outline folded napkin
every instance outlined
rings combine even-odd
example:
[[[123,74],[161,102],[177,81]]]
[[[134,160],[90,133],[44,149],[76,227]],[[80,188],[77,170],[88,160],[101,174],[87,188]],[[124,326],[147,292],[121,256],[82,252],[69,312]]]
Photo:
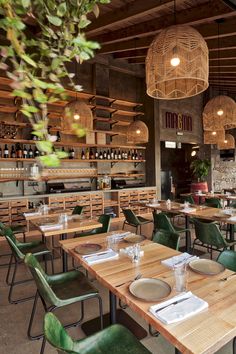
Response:
[[[39,212],[27,212],[22,214],[26,217],[34,216],[38,216],[42,214]]]
[[[50,224],[46,225],[41,225],[40,227],[41,231],[47,231],[54,230],[58,230],[63,228],[63,225],[61,224]]]
[[[150,306],[149,310],[154,316],[164,323],[167,324],[175,323],[186,319],[200,312],[208,307],[208,303],[190,292],[186,292],[188,293],[183,293],[172,298],[166,301],[160,303],[156,305]]]
[[[108,236],[109,239],[109,237],[117,240],[121,240],[126,236],[130,235],[132,233],[128,231],[127,232],[119,233],[113,233],[112,235]]]
[[[86,255],[82,257],[89,265],[96,264],[111,260],[117,259],[119,258],[119,254],[118,253],[113,251],[112,249],[108,249],[107,251],[104,251],[88,255]]]
[[[236,216],[230,216],[232,217],[228,218],[229,221],[236,221]]]
[[[196,208],[187,207],[189,208],[185,208],[179,211],[183,212],[195,212],[196,210]]]
[[[145,205],[148,207],[156,207],[161,205],[159,203],[155,203],[155,204],[150,203]]]
[[[162,264],[170,268],[173,268],[176,264],[183,263],[188,263],[193,260],[198,259],[199,257],[191,255],[186,252],[176,256],[172,257],[161,261]]]

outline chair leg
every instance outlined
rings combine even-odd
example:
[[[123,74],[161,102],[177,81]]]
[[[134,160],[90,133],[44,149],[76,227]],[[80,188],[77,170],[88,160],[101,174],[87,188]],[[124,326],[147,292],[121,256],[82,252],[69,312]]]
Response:
[[[9,303],[14,304],[16,304],[30,300],[34,298],[33,296],[17,299],[13,300],[12,298],[12,294],[14,286],[22,284],[28,282],[28,281],[32,281],[32,279],[29,279],[18,281],[15,282],[15,279],[17,271],[18,266],[18,262],[16,261],[14,265],[14,267],[12,279],[10,285],[10,287],[8,295],[8,299]]]
[[[29,339],[34,340],[42,338],[43,334],[34,336],[31,333],[32,327],[36,310],[38,300],[39,296],[39,294],[37,290],[36,292],[32,309],[29,323],[27,333]],[[44,306],[45,308],[45,304],[43,304]]]
[[[233,354],[236,354],[236,337],[234,337],[233,342]]]
[[[124,230],[125,224],[125,220],[123,223],[122,230]]]
[[[13,257],[12,253],[11,256],[8,266],[8,269],[6,277],[6,281],[7,285],[10,285],[12,281],[9,281],[10,274],[12,265]],[[15,261],[16,263],[16,260]]]

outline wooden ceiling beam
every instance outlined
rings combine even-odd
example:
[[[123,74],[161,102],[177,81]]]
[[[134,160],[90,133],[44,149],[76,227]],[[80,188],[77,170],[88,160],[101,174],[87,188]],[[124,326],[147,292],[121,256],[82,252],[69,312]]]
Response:
[[[224,60],[235,59],[236,57],[236,49],[229,49],[231,50],[225,49],[221,49],[218,54],[218,51],[213,51],[209,52],[209,60],[212,61]]]
[[[89,25],[86,32],[86,36],[89,37],[93,34],[108,28],[114,25],[119,25],[125,22],[135,20],[133,19],[141,18],[146,15],[151,14],[154,10],[158,9],[162,10],[167,4],[172,4],[175,2],[172,0],[150,0],[146,1],[140,0],[135,0],[135,4],[131,2],[125,5],[120,8],[113,11],[105,14],[99,17]]]
[[[147,52],[147,48],[143,49],[135,50],[126,51],[118,53],[114,53],[114,58],[117,59],[124,59],[135,58],[142,57],[146,56]]]
[[[218,67],[214,68],[210,67],[209,75],[210,74],[217,74],[221,73],[219,74],[232,73],[236,73],[236,64],[235,66],[229,67]]]
[[[205,39],[209,39],[218,38],[218,25],[216,22],[214,23],[201,24],[200,26],[194,26],[196,30],[198,30]],[[219,29],[219,38],[221,38],[227,36],[236,35],[236,20],[234,16],[233,18],[224,19],[226,20],[220,24]]]
[[[208,38],[207,43],[209,50],[210,51],[220,51],[226,49],[236,49],[236,36],[228,36],[230,37],[225,37],[220,39],[220,41],[217,40],[219,39],[209,39]]]
[[[104,45],[108,45],[117,42],[131,39],[137,37],[144,37],[157,34],[160,30],[174,24],[173,16],[168,15],[157,18],[151,20],[126,27],[118,30],[112,31],[112,26],[109,32],[96,36],[91,37],[100,43]],[[196,26],[202,24],[206,22],[211,22],[217,19],[222,18],[226,18],[231,17],[236,15],[236,11],[233,11],[219,0],[213,0],[195,7],[190,8],[182,10],[177,12],[177,24],[187,24]]]

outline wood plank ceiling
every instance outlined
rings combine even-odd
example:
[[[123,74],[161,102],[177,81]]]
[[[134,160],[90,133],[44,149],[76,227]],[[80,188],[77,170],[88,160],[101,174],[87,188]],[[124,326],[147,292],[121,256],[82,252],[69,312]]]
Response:
[[[174,24],[174,0],[111,0],[110,4],[100,6],[100,15],[88,28],[86,33],[88,38],[98,41],[102,47],[99,54],[107,54],[111,55],[118,60],[127,60],[131,65],[139,64],[144,65],[147,51],[150,44],[157,33],[170,25]],[[236,90],[236,5],[234,0],[176,0],[176,20],[177,24],[189,24],[198,30],[206,40],[209,50],[209,82],[211,86],[218,86],[226,88],[235,92]],[[218,35],[218,24],[216,20],[223,19],[219,26],[219,38]],[[235,3],[234,7],[225,3]]]

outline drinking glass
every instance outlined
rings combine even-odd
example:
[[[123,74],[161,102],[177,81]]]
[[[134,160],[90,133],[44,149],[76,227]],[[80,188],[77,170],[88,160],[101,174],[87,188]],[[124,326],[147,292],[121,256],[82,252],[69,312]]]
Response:
[[[63,224],[64,225],[68,223],[68,215],[65,213],[59,215],[59,219],[58,220],[59,224]]]
[[[175,279],[175,288],[176,292],[182,292],[186,291],[187,275],[186,267],[186,263],[184,262],[180,263],[178,263],[173,266],[174,273]]]

